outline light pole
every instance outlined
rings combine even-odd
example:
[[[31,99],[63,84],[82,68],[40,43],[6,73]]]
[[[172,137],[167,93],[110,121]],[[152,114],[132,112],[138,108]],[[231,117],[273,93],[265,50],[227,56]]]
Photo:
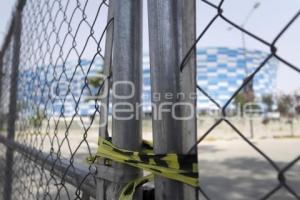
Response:
[[[246,43],[245,34],[242,30],[241,32],[242,48],[244,57],[245,73],[247,75],[248,75],[247,60],[247,56]],[[256,2],[253,6],[252,8],[247,15],[243,22],[240,26],[244,29],[249,20],[255,11],[259,8],[260,4],[260,2]],[[245,97],[246,96],[252,97],[252,101],[253,99],[253,86],[252,79],[244,88]],[[247,77],[243,80],[246,81]]]
[[[246,100],[247,98],[247,101],[253,101],[254,97],[253,85],[253,81],[251,80],[244,86],[243,91],[243,95]],[[242,50],[243,51],[244,59],[244,66],[245,74],[248,75],[247,60],[247,56],[246,43],[245,34],[242,30],[241,32]],[[260,2],[256,2],[251,9],[240,26],[243,30],[244,29],[249,20],[255,11],[259,8],[260,4]],[[250,132],[251,138],[254,138],[253,123],[252,117],[250,117],[250,122],[249,120],[250,126]],[[249,77],[245,77],[243,81],[246,82],[248,78]],[[231,30],[231,26],[227,29],[230,31]]]
[[[261,5],[260,2],[256,2],[246,16],[244,20],[240,25],[241,28],[244,29],[249,20],[253,14],[259,7]],[[247,58],[246,43],[245,34],[242,30],[241,33],[242,49],[243,50],[244,60],[245,73],[248,74],[247,67]],[[232,27],[228,27],[228,31],[231,31],[232,29]]]

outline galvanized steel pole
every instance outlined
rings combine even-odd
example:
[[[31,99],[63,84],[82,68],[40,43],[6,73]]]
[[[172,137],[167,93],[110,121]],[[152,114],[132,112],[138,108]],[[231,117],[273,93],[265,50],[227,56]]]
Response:
[[[3,55],[4,55],[2,51],[0,51],[0,107],[1,109],[2,99],[2,93],[3,81],[2,83],[3,77]],[[0,110],[0,130],[4,129],[3,128],[3,120],[4,116],[3,118],[2,113]]]
[[[139,151],[141,147],[142,140],[141,133],[141,107],[139,105],[141,101],[142,65],[142,1],[138,0],[120,0],[114,1],[114,46],[112,71],[113,85],[112,100],[113,106],[112,137],[112,141],[117,147],[130,150]],[[118,198],[120,190],[129,181],[140,176],[141,176],[141,171],[135,168],[118,163],[114,163],[113,165],[115,173],[114,173],[116,184],[110,184],[107,199],[114,199]],[[141,199],[141,192],[137,192],[135,199]]]
[[[13,47],[12,66],[10,87],[9,108],[8,125],[7,123],[8,128],[7,137],[7,141],[13,141],[15,136],[15,123],[17,115],[17,91],[18,71],[20,55],[20,47],[21,27],[22,23],[21,16],[21,12],[18,8],[14,14],[13,25]],[[7,146],[6,156],[5,177],[5,181],[3,197],[6,200],[10,200],[11,198],[13,177],[13,157],[14,151],[11,147]]]
[[[107,130],[108,126],[109,94],[111,82],[111,81],[108,77],[110,76],[111,72],[112,48],[113,50],[113,29],[114,1],[110,0],[109,3],[107,23],[107,26],[106,35],[104,60],[103,73],[107,78],[105,81],[104,86],[101,92],[102,99],[100,99],[101,107],[100,106],[99,137],[101,137],[106,139],[108,138],[108,134]],[[103,177],[101,177],[102,173],[106,173],[100,168],[104,166],[104,161],[99,159],[97,163],[98,172],[97,176],[96,189],[96,199],[99,200],[105,200],[106,198],[106,192],[107,180],[103,179]]]
[[[197,92],[196,84],[197,86],[196,77],[196,49],[195,47],[189,55],[187,62],[184,63],[184,67],[180,75],[180,92],[184,94],[179,97],[181,97],[180,102],[182,103],[181,110],[181,116],[184,117],[190,116],[190,117],[182,121],[182,127],[181,131],[182,137],[182,147],[181,151],[184,155],[189,151],[192,146],[196,143],[197,139],[197,124],[196,120],[197,108],[196,102],[197,100],[196,96]],[[179,0],[178,3],[178,33],[179,31],[178,42],[180,51],[179,54],[180,64],[187,53],[193,45],[196,39],[196,0]],[[198,199],[198,190],[192,187],[185,184],[183,187],[183,199],[192,200]],[[197,155],[197,149],[195,149],[189,154],[193,154]]]
[[[182,59],[195,40],[195,1],[187,0],[183,1],[179,0],[148,0],[149,34],[152,95],[152,101],[157,112],[153,112],[153,129],[154,149],[156,154],[175,153],[187,153],[188,149],[196,142],[196,120],[195,113],[196,103],[195,99],[190,98],[190,94],[196,94],[196,79],[195,50],[191,55],[182,73],[180,71],[180,64]],[[157,176],[155,178],[155,200],[169,199],[176,200],[188,200],[197,199],[197,194],[196,189],[175,181]],[[183,120],[178,118],[189,116],[189,119]],[[177,106],[181,103],[191,106]],[[159,95],[159,99],[153,97]],[[171,93],[173,98],[169,98]],[[190,152],[195,154],[197,152]]]

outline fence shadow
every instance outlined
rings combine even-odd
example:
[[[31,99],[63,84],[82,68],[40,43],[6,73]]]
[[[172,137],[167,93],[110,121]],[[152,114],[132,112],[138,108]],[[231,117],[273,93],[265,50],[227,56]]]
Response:
[[[238,157],[240,158],[228,159],[220,162],[208,160],[199,160],[200,170],[199,169],[200,179],[200,184],[204,190],[211,199],[229,200],[240,199],[246,200],[255,199],[260,199],[274,188],[278,184],[276,171],[264,160],[255,158],[248,158]],[[292,169],[286,174],[287,182],[295,191],[299,191],[300,182],[299,173],[299,165]],[[269,199],[283,199],[287,200],[296,198],[284,189],[282,189],[275,194]],[[278,162],[278,165],[282,167],[288,164],[288,162]],[[294,169],[298,168],[298,170]]]

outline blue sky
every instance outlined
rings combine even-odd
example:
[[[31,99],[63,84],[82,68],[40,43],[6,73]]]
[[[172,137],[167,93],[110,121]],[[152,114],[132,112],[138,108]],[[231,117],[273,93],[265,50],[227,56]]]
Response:
[[[246,29],[252,32],[270,42],[272,41],[282,28],[293,16],[300,8],[300,0],[260,0],[261,5],[252,15],[247,24]],[[230,26],[223,21],[219,19],[211,28],[203,38],[198,45],[198,47],[218,46],[237,47],[242,47],[241,33],[234,29],[230,30]],[[299,18],[278,42],[277,46],[279,55],[288,60],[296,66],[300,66],[300,20]],[[223,7],[224,11],[224,15],[236,23],[241,25],[252,6],[258,1],[254,0],[225,0]],[[300,74],[293,71],[281,63],[279,66],[277,82],[277,91],[286,92],[292,92],[300,88]],[[15,2],[14,0],[6,1],[2,0],[0,8],[0,43],[2,44],[3,40],[11,15]],[[216,11],[199,0],[197,0],[197,32],[199,33],[212,17],[215,15]],[[269,48],[248,37],[246,37],[246,47],[250,49],[258,49],[268,52]],[[147,52],[148,44],[147,37],[144,37],[144,48]],[[147,33],[147,23],[144,23],[145,26],[144,33]],[[209,0],[216,4],[220,1],[218,0]],[[146,10],[146,4],[144,4],[144,10]],[[144,19],[146,19],[147,14],[145,13]]]
[[[0,8],[0,42],[2,45],[3,38],[5,35],[7,28],[7,26],[11,17],[12,10],[14,6],[15,2],[15,0],[5,1],[7,0],[2,0]]]

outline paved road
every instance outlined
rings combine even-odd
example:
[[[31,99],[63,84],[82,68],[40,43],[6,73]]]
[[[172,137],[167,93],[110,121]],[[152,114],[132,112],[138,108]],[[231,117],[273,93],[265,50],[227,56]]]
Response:
[[[219,141],[205,142],[199,146],[199,158],[200,181],[203,189],[212,200],[247,200],[260,199],[278,184],[276,171],[271,166],[268,162],[247,144],[240,140],[234,140],[230,141]],[[260,148],[276,162],[281,167],[283,167],[296,157],[300,155],[300,139],[267,139],[254,141],[254,144]],[[286,175],[287,182],[300,196],[300,160],[297,165],[290,169]],[[296,199],[288,193],[285,189],[282,189],[269,199],[276,200],[288,200]]]

